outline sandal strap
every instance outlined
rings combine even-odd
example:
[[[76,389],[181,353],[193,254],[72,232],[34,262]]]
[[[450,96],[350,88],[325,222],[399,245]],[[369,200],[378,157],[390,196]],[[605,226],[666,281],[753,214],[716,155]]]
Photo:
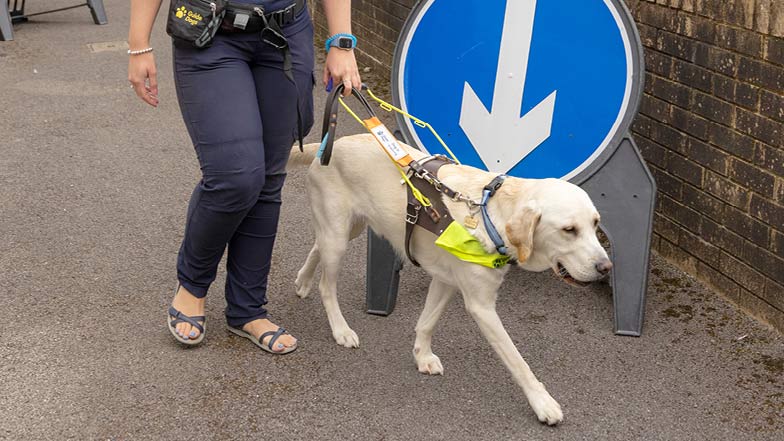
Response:
[[[204,327],[198,321],[204,322],[207,318],[204,316],[188,316],[182,313],[176,309],[171,305],[167,313],[171,316],[176,318],[169,323],[173,326],[179,323],[184,322],[190,324],[194,327],[199,330],[200,334],[204,332]]]
[[[274,344],[280,336],[287,333],[284,328],[280,327],[277,331],[268,331],[261,334],[259,338],[259,342],[262,343],[267,336],[272,335],[272,337],[269,342],[267,346],[268,346],[270,350],[274,350],[273,347]]]

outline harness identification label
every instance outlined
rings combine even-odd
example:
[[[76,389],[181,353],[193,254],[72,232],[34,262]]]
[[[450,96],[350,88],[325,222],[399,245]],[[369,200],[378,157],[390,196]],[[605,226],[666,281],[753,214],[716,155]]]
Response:
[[[364,121],[367,127],[389,156],[400,165],[404,167],[408,165],[412,160],[410,156],[397,142],[395,138],[377,117],[374,117]]]

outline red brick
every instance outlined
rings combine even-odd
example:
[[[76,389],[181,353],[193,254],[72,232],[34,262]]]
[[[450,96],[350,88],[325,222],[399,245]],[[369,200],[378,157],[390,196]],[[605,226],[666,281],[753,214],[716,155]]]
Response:
[[[696,186],[701,186],[704,169],[687,158],[674,152],[669,152],[667,160],[667,171],[679,178]]]
[[[700,189],[697,188],[690,185],[684,185],[682,189],[682,195],[681,202],[690,208],[700,213],[718,221],[722,219],[724,212],[725,203],[718,199],[711,196]]]
[[[737,298],[740,291],[740,286],[731,279],[720,273],[720,272],[706,264],[701,262],[697,262],[696,271],[698,278],[717,288],[719,290],[732,298],[733,297]]]
[[[721,251],[713,245],[703,240],[696,235],[691,233],[686,230],[681,230],[679,235],[678,246],[699,259],[699,260],[708,264],[715,268],[719,268],[720,255]]]
[[[666,151],[663,147],[644,137],[636,137],[636,143],[644,159],[649,163],[664,168],[666,163]]]
[[[673,59],[673,68],[669,78],[684,85],[690,86],[707,93],[711,93],[711,72],[708,70],[682,60]]]
[[[714,173],[708,172],[705,175],[703,188],[710,194],[738,208],[744,209],[748,206],[750,199],[750,195],[748,190]]]
[[[735,109],[733,105],[724,101],[717,99],[710,95],[695,91],[692,109],[695,113],[704,117],[709,120],[720,123],[727,126],[733,126],[735,118]]]
[[[690,137],[686,156],[696,162],[706,167],[723,175],[727,175],[727,164],[729,155],[722,151],[717,147],[711,145]]]
[[[680,227],[674,222],[658,213],[655,213],[654,216],[654,223],[653,221],[654,230],[663,237],[672,242],[677,242],[678,238],[679,231],[681,231]]]
[[[698,261],[695,257],[689,254],[682,249],[663,238],[661,238],[659,245],[659,251],[662,256],[678,265],[684,270],[693,274],[696,274]]]
[[[719,270],[740,285],[747,289],[760,295],[764,292],[765,280],[764,276],[759,272],[724,251],[720,257],[720,263]]]
[[[763,49],[762,41],[762,37],[759,33],[720,24],[716,26],[716,33],[713,41],[720,47],[734,51],[757,58],[761,57]],[[717,4],[722,4],[726,2],[720,2]]]
[[[738,79],[745,81],[770,90],[781,94],[784,90],[784,68],[768,63],[759,61],[745,57],[741,57],[738,69]]]
[[[700,234],[705,240],[731,253],[737,254],[743,245],[745,239],[732,231],[708,218],[703,218],[702,220]]]
[[[749,213],[756,218],[776,229],[780,231],[784,231],[784,206],[778,205],[753,193],[751,199]]]
[[[741,82],[735,82],[735,94],[733,102],[734,102],[750,110],[757,110],[758,108],[761,89],[755,86]]]
[[[687,110],[682,109],[678,107],[672,107],[669,122],[672,126],[678,129],[702,140],[708,140],[709,134],[709,128],[711,123],[707,120]]]
[[[726,205],[725,212],[723,220],[725,225],[730,229],[743,237],[747,240],[756,245],[767,248],[769,244],[770,232],[770,228],[765,224],[753,218],[747,214],[733,207]]]
[[[784,259],[770,252],[765,249],[748,242],[746,242],[743,247],[741,257],[746,263],[767,276],[778,284],[784,284]]]
[[[650,91],[649,93],[663,100],[686,109],[690,104],[691,90],[687,87],[681,84],[657,76],[649,75],[648,78],[650,80],[646,83],[650,84]]]
[[[661,213],[673,220],[693,233],[698,233],[700,229],[700,224],[702,216],[697,212],[670,198],[665,196],[661,197]]]
[[[762,168],[771,172],[775,175],[784,176],[784,149],[774,147],[761,143],[757,143],[755,152],[754,163]]]
[[[765,143],[772,145],[781,145],[784,135],[784,123],[778,122],[761,116],[755,113],[747,111],[743,109],[736,109],[736,113],[735,126],[738,131],[749,135]]]
[[[659,122],[655,122],[651,125],[650,136],[651,139],[661,145],[667,148],[682,154],[685,154],[687,150],[688,138],[684,133],[674,129],[668,125]]]
[[[657,184],[657,187],[660,192],[678,200],[681,199],[682,181],[667,173],[655,167],[651,169],[651,171]]]
[[[663,77],[671,77],[672,71],[673,59],[670,57],[654,50],[650,50],[646,49],[644,52],[645,66],[648,73],[654,73]]]
[[[778,256],[784,258],[784,233],[779,232],[772,229],[771,244],[771,251]]]
[[[762,195],[771,197],[773,193],[774,176],[755,166],[731,157],[729,165],[729,175],[732,180]]]
[[[738,132],[730,128],[712,122],[707,130],[710,143],[733,155],[737,156],[748,161],[753,160],[754,156],[756,143],[754,139]]]
[[[650,137],[651,124],[654,122],[650,118],[638,112],[632,124],[632,131],[637,135],[645,137]]]
[[[766,39],[765,60],[769,61],[775,64],[784,65],[784,38],[780,38],[769,36]]]
[[[762,296],[765,300],[773,306],[780,310],[784,310],[784,284],[777,283],[771,279],[767,278],[765,280],[764,296]]]
[[[739,55],[704,43],[697,43],[693,50],[693,61],[697,64],[708,69],[730,77],[735,77],[738,67],[738,63]]]
[[[657,36],[655,48],[662,52],[684,60],[694,61],[696,46],[695,42],[692,40],[670,32],[663,31],[659,31]]]
[[[784,122],[784,94],[776,94],[762,89],[760,96],[760,113],[765,116],[780,122]]]

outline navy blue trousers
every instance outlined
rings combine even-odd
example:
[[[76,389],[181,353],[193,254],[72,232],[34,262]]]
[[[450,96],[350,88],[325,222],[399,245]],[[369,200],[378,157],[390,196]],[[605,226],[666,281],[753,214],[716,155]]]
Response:
[[[280,210],[282,188],[286,175],[286,164],[298,131],[297,105],[300,110],[304,136],[313,124],[312,90],[314,83],[313,28],[306,8],[294,22],[283,29],[290,46],[295,84],[284,76],[282,52],[261,41],[257,33],[219,33],[210,48],[199,50],[174,44],[174,71],[177,96],[186,126],[196,151],[202,175],[191,196],[183,239],[177,262],[178,281],[195,296],[204,297],[215,278],[219,262],[228,246],[225,294],[227,302],[226,315],[229,326],[239,327],[252,320],[266,317],[267,281]]]

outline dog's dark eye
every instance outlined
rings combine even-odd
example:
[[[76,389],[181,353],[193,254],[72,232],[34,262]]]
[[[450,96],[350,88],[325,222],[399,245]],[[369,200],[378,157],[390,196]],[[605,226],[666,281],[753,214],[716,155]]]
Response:
[[[576,234],[577,232],[576,228],[573,226],[567,226],[569,227],[564,227],[563,230],[564,231],[571,234]]]

